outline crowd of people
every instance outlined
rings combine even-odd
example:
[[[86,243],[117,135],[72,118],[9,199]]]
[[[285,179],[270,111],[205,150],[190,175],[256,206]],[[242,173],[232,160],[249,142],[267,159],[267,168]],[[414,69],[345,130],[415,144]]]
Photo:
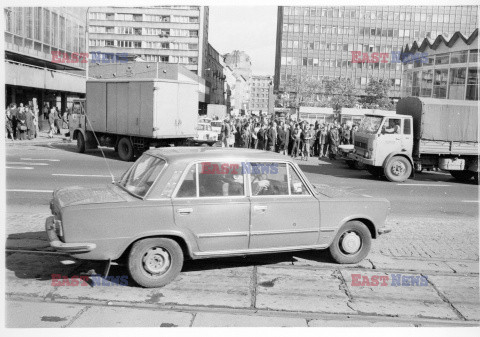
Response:
[[[318,121],[312,124],[305,120],[301,120],[295,121],[291,119],[286,120],[278,118],[274,119],[270,119],[263,117],[252,116],[245,118],[233,118],[225,119],[222,126],[219,139],[224,147],[239,147],[266,150],[276,152],[306,161],[309,157],[317,156],[320,158],[326,158],[335,159],[339,145],[344,144],[352,144],[353,134],[359,126],[347,124],[340,125],[336,120],[330,123],[322,123]]]
[[[16,103],[12,103],[6,108],[5,118],[6,136],[8,139],[17,140],[31,140],[38,137],[39,131],[39,110],[30,101],[29,104],[20,103],[18,107]],[[42,109],[42,113],[43,119],[48,121],[49,130],[48,137],[52,139],[54,134],[61,134],[61,129],[66,127],[68,124],[68,115],[65,111],[62,115],[56,106],[52,106],[50,109],[46,103],[45,103]]]

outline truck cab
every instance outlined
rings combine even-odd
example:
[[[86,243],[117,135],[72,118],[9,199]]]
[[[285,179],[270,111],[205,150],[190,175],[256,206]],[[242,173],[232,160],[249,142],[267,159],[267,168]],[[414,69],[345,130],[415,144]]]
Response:
[[[413,140],[412,117],[407,115],[399,115],[392,112],[391,114],[387,113],[377,114],[367,114],[362,120],[358,130],[354,135],[354,151],[348,157],[366,165],[368,171],[375,176],[380,176],[384,174],[389,181],[403,182],[411,175],[413,164],[412,156]]]

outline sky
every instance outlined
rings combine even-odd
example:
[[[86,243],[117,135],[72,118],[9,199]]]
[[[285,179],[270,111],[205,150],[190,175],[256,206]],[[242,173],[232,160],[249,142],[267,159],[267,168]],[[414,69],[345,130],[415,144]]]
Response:
[[[274,75],[276,36],[277,10],[277,6],[257,6],[253,7],[241,6],[219,6],[211,5],[209,8],[209,42],[221,55],[236,50],[240,50],[246,52],[250,57],[252,64],[252,71],[253,75]]]

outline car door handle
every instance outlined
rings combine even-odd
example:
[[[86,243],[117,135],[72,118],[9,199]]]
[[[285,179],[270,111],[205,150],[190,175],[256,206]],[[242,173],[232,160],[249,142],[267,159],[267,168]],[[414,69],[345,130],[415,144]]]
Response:
[[[254,211],[261,212],[266,212],[266,211],[268,207],[266,206],[254,206]]]
[[[179,208],[178,210],[177,208],[177,213],[181,214],[182,215],[187,215],[193,212],[193,209],[191,208]]]

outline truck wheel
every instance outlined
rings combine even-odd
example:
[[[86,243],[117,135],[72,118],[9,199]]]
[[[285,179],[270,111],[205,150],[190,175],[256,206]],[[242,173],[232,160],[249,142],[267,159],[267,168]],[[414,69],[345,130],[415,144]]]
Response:
[[[129,138],[123,137],[125,138],[121,138],[118,144],[118,154],[120,158],[124,161],[131,161],[134,157],[134,150],[131,142]]]
[[[465,171],[450,171],[450,174],[457,180],[463,182],[469,182],[475,175],[475,173],[474,172],[463,170]],[[477,175],[477,180],[478,178],[478,173]]]
[[[182,269],[184,259],[182,250],[178,243],[173,240],[164,238],[150,238],[136,242],[131,249],[128,258],[128,270],[133,280],[139,285],[145,287],[161,287],[169,283],[175,279]]]
[[[338,232],[329,248],[329,252],[334,261],[341,264],[350,264],[357,263],[364,259],[368,254],[371,247],[371,234],[368,228],[361,221],[350,221],[345,224]]]
[[[366,168],[368,172],[372,175],[376,177],[378,177],[382,176],[383,172],[381,167],[379,167],[368,165]]]
[[[395,156],[390,158],[384,168],[384,173],[386,177],[389,181],[396,182],[403,182],[407,180],[410,176],[412,172],[412,167],[408,159],[404,157],[400,156]]]
[[[78,132],[77,137],[77,151],[80,153],[84,153],[85,151],[86,145],[84,137],[82,133],[80,132]]]

